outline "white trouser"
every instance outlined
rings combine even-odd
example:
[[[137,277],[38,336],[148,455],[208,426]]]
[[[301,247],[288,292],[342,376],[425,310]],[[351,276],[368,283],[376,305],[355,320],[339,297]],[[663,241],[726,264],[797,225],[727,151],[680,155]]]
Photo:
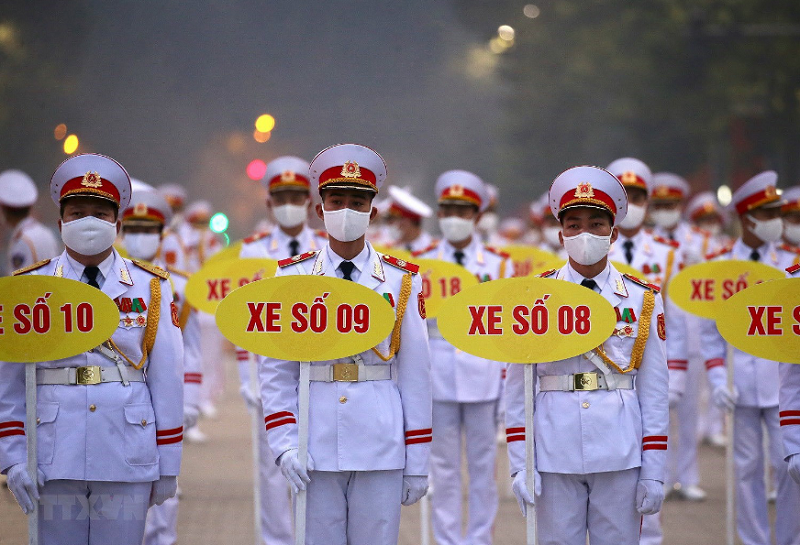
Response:
[[[397,545],[399,534],[403,470],[387,470],[382,471],[332,472],[311,471],[307,492],[307,514],[306,545]]]
[[[671,411],[671,417],[675,423],[669,435],[670,443],[667,453],[667,464],[668,472],[667,483],[670,487],[677,482],[684,486],[690,486],[699,484],[699,474],[697,457],[698,437],[698,419],[701,384],[705,381],[705,368],[704,359],[700,350],[698,328],[690,327],[688,335],[688,364],[686,385],[683,395],[676,408]]]
[[[141,545],[144,532],[146,515],[152,486],[151,482],[133,483],[64,480],[46,481],[40,492],[39,528],[41,545]]]
[[[635,507],[636,488],[639,474],[639,467],[622,471],[587,474],[569,474],[541,473],[542,483],[542,493],[536,500],[539,545],[586,545],[587,530],[591,545],[639,545],[641,517]]]
[[[177,541],[177,525],[179,501],[177,495],[166,500],[163,504],[150,507],[147,512],[144,540],[142,545],[174,545]]]
[[[765,408],[737,406],[734,413],[734,451],[736,475],[736,512],[738,534],[744,545],[768,545],[771,541],[764,476],[764,453],[762,429],[762,421],[766,426],[769,436],[770,458],[777,484],[775,535],[777,545],[800,545],[800,485],[794,482],[788,474],[779,427],[778,407]]]
[[[266,545],[294,545],[294,535],[292,525],[292,508],[288,482],[282,474],[268,443],[266,430],[262,423],[259,434],[259,464],[262,542]],[[264,421],[262,416],[260,423]]]
[[[224,375],[223,344],[225,340],[217,328],[214,316],[201,312],[199,316],[201,335],[202,368],[203,376],[200,392],[200,404],[215,403],[223,391],[224,387]]]
[[[438,545],[489,545],[492,541],[492,530],[498,506],[498,496],[495,478],[497,401],[473,403],[439,402],[433,401],[433,435],[430,460],[432,489],[432,515],[434,536]],[[466,439],[466,452],[469,483],[468,498],[468,519],[466,535],[462,540],[462,509],[461,448],[462,431]]]

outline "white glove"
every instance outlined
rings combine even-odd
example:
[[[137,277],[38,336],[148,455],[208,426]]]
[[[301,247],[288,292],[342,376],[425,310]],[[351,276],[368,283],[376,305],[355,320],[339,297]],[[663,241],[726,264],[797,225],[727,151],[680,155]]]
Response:
[[[524,469],[517,473],[514,477],[512,485],[512,490],[516,497],[523,516],[527,518],[527,504],[534,505],[535,503],[534,499],[529,492],[526,485],[527,473]],[[538,471],[534,470],[534,496],[540,496],[542,487],[541,477]]]
[[[738,396],[738,392],[734,386],[732,391],[728,389],[727,385],[722,384],[715,387],[712,392],[712,398],[715,404],[720,408],[730,411],[734,410]]]
[[[674,409],[678,404],[683,396],[679,391],[669,390],[668,394],[669,406],[670,409]]]
[[[791,477],[800,485],[800,454],[794,454],[789,457],[788,462],[788,471]]]
[[[427,493],[428,487],[428,480],[427,476],[422,476],[404,475],[403,480],[403,484],[401,498],[402,505],[407,506],[412,505],[418,501]]]
[[[651,515],[656,513],[660,510],[664,497],[663,483],[659,481],[651,479],[640,479],[637,484],[636,503],[636,507],[638,512],[643,515]]]
[[[242,384],[240,387],[240,393],[246,404],[250,409],[257,409],[261,410],[262,407],[261,400],[259,393],[255,392],[251,389],[249,384]]]
[[[168,499],[176,495],[177,491],[177,476],[161,476],[158,480],[153,482],[149,502],[150,506],[163,504]]]
[[[314,463],[310,453],[307,456],[307,464],[304,469],[299,462],[298,448],[286,450],[280,457],[278,461],[283,475],[290,483],[294,493],[297,494],[299,490],[306,490],[306,484],[310,482],[310,478],[307,471],[314,471]]]
[[[185,431],[193,427],[197,424],[199,417],[199,408],[195,406],[189,405],[184,405],[184,411],[183,426]]]
[[[7,484],[24,513],[28,514],[34,510],[34,500],[39,501],[39,487],[44,485],[45,479],[44,474],[37,467],[37,477],[38,485],[31,480],[27,470],[27,464],[23,463],[19,463],[10,467],[7,473]]]

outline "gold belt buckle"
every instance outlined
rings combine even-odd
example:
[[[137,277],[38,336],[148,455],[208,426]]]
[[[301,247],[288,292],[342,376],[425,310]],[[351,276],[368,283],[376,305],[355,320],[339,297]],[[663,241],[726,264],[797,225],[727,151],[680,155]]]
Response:
[[[357,364],[351,363],[338,363],[333,365],[333,381],[342,382],[358,382],[358,368]]]
[[[574,374],[574,390],[589,391],[599,389],[597,373],[591,372],[579,373]]]
[[[99,366],[85,366],[76,368],[76,385],[93,385],[101,383],[101,370]]]

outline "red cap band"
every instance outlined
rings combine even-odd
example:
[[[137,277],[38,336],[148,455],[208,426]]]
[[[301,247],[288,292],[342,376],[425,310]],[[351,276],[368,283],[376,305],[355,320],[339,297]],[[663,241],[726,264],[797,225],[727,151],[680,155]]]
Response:
[[[758,192],[740,201],[736,206],[737,213],[743,215],[751,210],[770,203],[781,200],[774,186],[768,186],[763,190]]]
[[[70,179],[65,183],[61,189],[59,200],[60,201],[67,197],[80,195],[97,197],[112,201],[118,206],[120,205],[120,195],[116,186],[109,181],[100,177],[97,173],[88,172],[83,176]]]
[[[444,203],[455,200],[460,201],[464,201],[475,205],[480,208],[482,201],[479,194],[461,185],[453,185],[446,188],[442,193],[439,199],[439,203]]]

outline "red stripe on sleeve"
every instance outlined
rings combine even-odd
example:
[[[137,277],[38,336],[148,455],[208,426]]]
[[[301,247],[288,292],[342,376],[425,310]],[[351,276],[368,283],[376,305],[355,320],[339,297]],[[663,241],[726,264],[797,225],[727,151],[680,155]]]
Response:
[[[155,433],[157,437],[169,436],[173,435],[180,434],[183,432],[183,428],[181,425],[180,427],[166,430],[159,430]]]
[[[276,420],[266,423],[265,429],[268,430],[287,424],[296,424],[296,420],[293,416],[282,419]]]
[[[422,435],[429,435],[432,433],[432,429],[429,428],[427,429],[412,430],[405,432],[405,436],[408,437]]]
[[[265,423],[279,418],[290,417],[294,418],[294,414],[290,412],[286,411],[282,411],[280,412],[274,413],[265,417]]]
[[[23,428],[24,426],[24,422],[20,421],[9,421],[1,423],[0,424],[0,429],[11,428]]]
[[[11,436],[20,435],[24,436],[25,435],[25,431],[21,429],[10,429],[12,430],[8,430],[0,432],[0,438]]]
[[[174,437],[170,437],[161,439],[157,439],[157,445],[164,445],[177,443],[182,441],[183,437],[182,433],[179,435]]]

